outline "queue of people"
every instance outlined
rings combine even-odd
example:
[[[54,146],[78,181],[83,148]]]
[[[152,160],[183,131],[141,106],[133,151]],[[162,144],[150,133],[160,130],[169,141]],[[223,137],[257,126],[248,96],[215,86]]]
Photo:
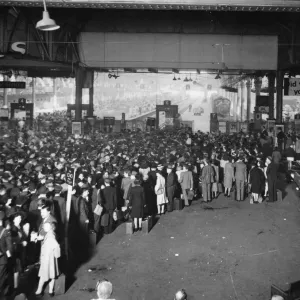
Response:
[[[0,148],[0,292],[5,295],[18,288],[19,277],[30,265],[39,264],[39,281],[36,295],[43,295],[45,284],[49,284],[49,295],[55,296],[55,281],[61,273],[65,253],[73,252],[71,256],[76,259],[86,249],[80,248],[80,253],[76,253],[77,245],[88,245],[91,232],[97,241],[104,234],[109,234],[123,221],[132,218],[134,231],[141,231],[144,216],[162,215],[177,208],[179,202],[184,202],[185,206],[189,206],[192,200],[202,198],[204,202],[210,202],[222,193],[233,200],[242,201],[250,194],[250,203],[260,203],[268,197],[267,201],[274,202],[277,198],[276,182],[282,158],[294,155],[294,160],[299,159],[294,149],[295,142],[289,145],[287,153],[274,149],[269,139],[262,134],[248,134],[238,133],[233,135],[204,133],[200,132],[193,133],[187,128],[175,131],[134,132],[126,131],[120,133],[106,134],[97,131],[85,136],[69,136],[65,127],[55,126],[51,132],[40,132],[26,129],[18,130],[16,139],[11,133],[4,135]],[[67,182],[67,171],[71,168],[76,174],[70,191]],[[71,197],[71,207],[67,208],[67,196]]]

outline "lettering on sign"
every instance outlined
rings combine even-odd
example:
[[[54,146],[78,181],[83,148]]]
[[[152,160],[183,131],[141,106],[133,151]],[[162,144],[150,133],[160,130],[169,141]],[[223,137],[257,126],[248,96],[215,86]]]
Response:
[[[284,81],[284,95],[295,96],[300,96],[300,78],[285,78]]]
[[[12,42],[11,49],[15,52],[19,52],[17,53],[25,54],[26,52],[26,43],[24,42],[14,42],[13,44]]]
[[[73,185],[74,175],[74,169],[69,167],[68,169],[67,167],[66,178],[66,183],[69,185]]]

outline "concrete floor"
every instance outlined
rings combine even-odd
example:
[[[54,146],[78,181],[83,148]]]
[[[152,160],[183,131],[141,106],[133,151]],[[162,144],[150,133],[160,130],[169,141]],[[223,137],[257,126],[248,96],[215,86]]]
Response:
[[[125,235],[125,223],[117,228],[115,232],[103,238],[98,244],[94,255],[89,262],[81,266],[76,275],[76,280],[65,295],[54,297],[58,300],[91,299],[96,297],[94,290],[97,280],[105,278],[111,281],[114,287],[113,297],[117,300],[150,300],[173,299],[175,291],[181,288],[185,288],[188,294],[188,300],[204,299],[211,300],[227,299],[260,300],[270,299],[270,284],[275,284],[284,289],[288,289],[288,284],[300,280],[299,231],[300,221],[298,207],[299,196],[295,194],[294,188],[290,185],[286,188],[287,195],[283,202],[255,204],[250,205],[248,200],[241,202],[229,200],[222,195],[216,200],[208,204],[215,209],[205,209],[206,204],[196,201],[190,207],[162,216],[149,234],[137,233],[133,235]],[[92,272],[87,271],[91,268]]]

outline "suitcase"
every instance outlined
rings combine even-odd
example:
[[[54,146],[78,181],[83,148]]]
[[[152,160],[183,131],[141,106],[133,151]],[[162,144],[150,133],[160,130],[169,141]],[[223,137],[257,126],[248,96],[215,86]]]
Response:
[[[168,212],[172,212],[173,210],[173,208],[171,204],[169,203],[171,202],[167,203],[167,210]],[[174,203],[174,200],[173,201]],[[173,204],[173,206],[174,206],[174,205]]]
[[[66,290],[66,278],[64,274],[62,274],[56,279],[55,284],[55,295],[61,295],[65,294]]]
[[[232,200],[236,200],[236,189],[234,186],[231,190],[230,195],[230,199]]]
[[[131,220],[130,222],[126,222],[125,224],[126,228],[126,234],[133,234],[133,223]]]
[[[142,232],[145,233],[149,233],[151,231],[153,223],[153,219],[152,216],[147,217],[145,220],[142,221]]]
[[[277,191],[277,201],[283,201],[282,195],[282,191],[278,190]]]
[[[182,199],[175,198],[174,201],[174,210],[182,210],[184,207],[184,200]]]

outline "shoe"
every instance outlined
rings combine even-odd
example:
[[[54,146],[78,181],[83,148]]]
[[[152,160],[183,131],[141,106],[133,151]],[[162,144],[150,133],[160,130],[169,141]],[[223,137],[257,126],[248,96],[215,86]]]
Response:
[[[36,292],[35,295],[37,297],[41,297],[45,294],[42,292],[37,294]]]
[[[142,231],[142,228],[137,229],[140,231]]]
[[[51,298],[54,297],[55,293],[54,295],[54,292],[50,293],[49,294],[49,295]]]

